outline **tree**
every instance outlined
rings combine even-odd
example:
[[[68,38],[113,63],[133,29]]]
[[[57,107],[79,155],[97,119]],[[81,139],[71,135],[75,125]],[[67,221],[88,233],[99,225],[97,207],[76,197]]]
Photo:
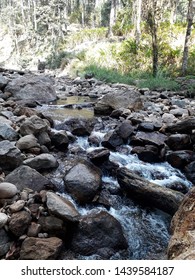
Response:
[[[188,59],[189,48],[191,33],[191,31],[193,23],[194,13],[195,5],[195,1],[191,0],[189,0],[188,5],[187,22],[187,26],[185,40],[183,53],[182,66],[182,75],[185,75],[187,71]]]

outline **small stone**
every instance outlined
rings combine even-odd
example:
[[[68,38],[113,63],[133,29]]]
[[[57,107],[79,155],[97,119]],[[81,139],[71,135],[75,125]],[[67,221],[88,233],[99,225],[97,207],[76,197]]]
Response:
[[[15,196],[18,191],[17,187],[13,184],[11,183],[3,182],[1,183],[0,184],[0,198],[11,198]]]
[[[41,225],[34,222],[32,222],[28,229],[27,235],[30,237],[37,237],[41,230]]]
[[[25,204],[25,201],[23,200],[18,200],[18,201],[11,205],[10,206],[9,208],[11,213],[17,212],[21,210],[21,208],[22,210]]]
[[[1,228],[7,223],[8,217],[6,214],[2,213],[0,213],[0,228]]]

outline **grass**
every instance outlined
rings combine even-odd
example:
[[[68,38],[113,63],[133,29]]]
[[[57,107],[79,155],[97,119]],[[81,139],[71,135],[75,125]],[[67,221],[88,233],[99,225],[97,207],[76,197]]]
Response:
[[[97,65],[94,64],[87,66],[84,68],[84,72],[87,73],[93,73],[96,79],[101,80],[108,83],[120,83],[132,85],[136,85],[140,88],[148,88],[151,90],[163,89],[164,90],[177,90],[179,89],[179,85],[176,81],[172,80],[169,78],[163,77],[161,73],[161,75],[159,75],[155,78],[149,73],[143,73],[139,72],[130,74],[121,74],[120,72],[103,67],[98,67]]]

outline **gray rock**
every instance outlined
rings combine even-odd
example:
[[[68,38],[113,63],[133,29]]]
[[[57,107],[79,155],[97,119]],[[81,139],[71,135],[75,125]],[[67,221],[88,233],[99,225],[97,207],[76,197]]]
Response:
[[[24,123],[21,125],[20,130],[21,135],[25,136],[23,135],[33,134],[35,135],[49,130],[49,123],[45,119],[41,119],[41,118],[35,115],[31,117],[26,119]]]
[[[20,150],[16,147],[15,148],[14,144],[7,140],[2,140],[4,141],[0,141],[0,167],[4,170],[12,170],[17,167],[22,163],[23,157]]]
[[[0,211],[0,230],[3,226],[4,228],[4,226],[7,222],[8,221],[8,217],[5,213],[1,213]]]
[[[4,139],[2,140],[7,140],[12,141],[17,140],[19,138],[19,134],[8,124],[4,124],[6,123],[2,124],[0,122],[0,138]]]
[[[0,116],[0,121],[1,125],[4,124],[6,124],[11,126],[12,125],[12,121],[8,120],[6,117],[2,116]]]
[[[10,238],[7,233],[4,229],[0,229],[0,257],[4,256],[9,250],[11,242]]]
[[[20,259],[23,260],[56,260],[61,250],[63,245],[62,240],[56,237],[45,238],[41,238],[29,237],[30,238],[26,238],[22,244],[20,255]]]
[[[191,140],[189,135],[185,134],[173,134],[175,135],[170,135],[166,141],[166,143],[169,147],[171,150],[176,151],[181,150],[185,150],[190,149],[191,144]]]
[[[13,184],[11,183],[3,182],[1,183],[0,184],[0,198],[11,198],[15,196],[18,191],[17,187]]]
[[[20,138],[16,143],[16,147],[21,150],[26,150],[36,147],[40,147],[40,144],[39,146],[38,141],[36,137],[32,134],[28,135],[27,135]]]
[[[86,161],[84,161],[77,164],[71,168],[65,176],[64,178],[65,188],[79,203],[84,203],[91,202],[97,193],[100,188],[101,184],[101,173],[99,169],[92,164]]]
[[[3,90],[7,84],[8,83],[8,79],[2,75],[0,75],[0,90]]]
[[[34,157],[35,158],[30,158],[24,161],[23,162],[24,165],[27,165],[37,170],[41,170],[55,168],[59,166],[57,159],[52,155],[47,153],[43,153],[39,155]]]
[[[20,191],[21,191],[25,188],[28,188],[38,192],[44,189],[48,186],[51,185],[49,180],[47,179],[42,175],[34,169],[30,168],[32,167],[21,165],[23,166],[21,166],[17,168],[5,177],[5,181],[8,182],[15,184]]]
[[[35,100],[45,102],[47,102],[55,100],[57,95],[53,86],[53,81],[48,77],[44,75],[37,75],[39,76],[33,75],[24,75],[10,81],[5,88],[5,91],[12,93],[13,97],[19,100],[22,99]]]
[[[61,151],[65,151],[67,148],[69,144],[69,139],[67,134],[66,131],[61,130],[59,131],[52,131],[51,134],[51,142],[57,149]]]
[[[25,201],[23,200],[19,200],[15,202],[9,206],[9,209],[11,213],[14,213],[19,211],[23,209],[25,205]]]
[[[165,141],[167,138],[167,136],[161,133],[157,132],[144,132],[140,131],[136,133],[136,135],[131,138],[131,144],[134,145],[141,145],[139,146],[146,145],[154,145],[158,147],[161,147],[165,145]]]
[[[80,216],[79,212],[78,212],[73,204],[67,199],[63,197],[61,197],[56,194],[51,192],[47,192],[46,196],[47,198],[47,205],[49,212],[55,216],[67,221],[77,221],[79,216]]]

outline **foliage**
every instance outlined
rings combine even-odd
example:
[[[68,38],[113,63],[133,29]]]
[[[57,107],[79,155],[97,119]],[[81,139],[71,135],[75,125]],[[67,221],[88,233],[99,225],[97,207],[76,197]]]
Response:
[[[157,75],[156,77],[151,77],[145,80],[141,80],[138,85],[141,88],[149,88],[151,90],[156,90],[160,89],[165,90],[174,90],[174,91],[179,89],[179,85],[176,81],[160,76]]]

